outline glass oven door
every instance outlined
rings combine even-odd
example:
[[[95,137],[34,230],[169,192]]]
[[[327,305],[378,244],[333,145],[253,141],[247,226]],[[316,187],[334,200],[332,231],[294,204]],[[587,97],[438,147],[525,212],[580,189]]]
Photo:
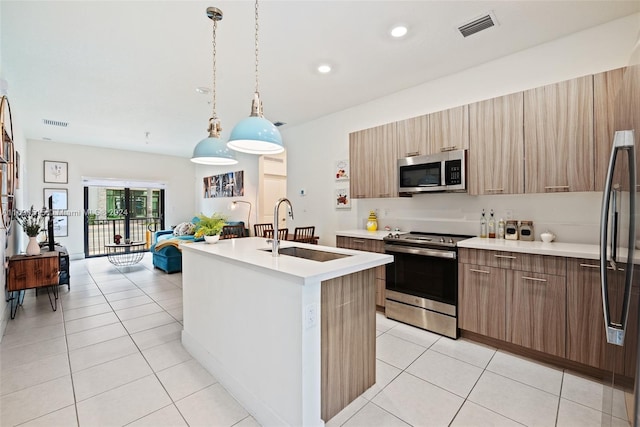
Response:
[[[452,251],[447,251],[407,247],[396,245],[385,245],[385,253],[394,255],[394,263],[387,264],[386,289],[391,290],[453,305],[457,305],[457,266],[456,253]]]

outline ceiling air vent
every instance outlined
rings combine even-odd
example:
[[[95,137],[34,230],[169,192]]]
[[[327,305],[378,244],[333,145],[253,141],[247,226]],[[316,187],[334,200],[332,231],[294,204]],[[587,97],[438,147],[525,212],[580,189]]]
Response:
[[[273,126],[279,127],[285,125],[286,123],[281,121],[277,121],[273,123],[275,125]]]
[[[56,121],[55,120],[43,119],[43,123],[46,125],[62,127],[66,127],[70,124],[68,122]]]
[[[498,25],[498,23],[493,12],[492,12],[480,17],[458,27],[458,29],[463,36],[463,37],[467,37],[471,35],[492,27]]]

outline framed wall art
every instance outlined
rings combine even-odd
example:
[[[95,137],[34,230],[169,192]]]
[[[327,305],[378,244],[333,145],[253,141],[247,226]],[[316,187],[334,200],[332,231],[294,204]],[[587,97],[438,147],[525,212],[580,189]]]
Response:
[[[44,171],[44,183],[53,183],[68,184],[68,163],[66,162],[45,160],[43,165]]]
[[[244,196],[244,171],[237,171],[206,177],[203,178],[203,194],[204,198],[231,197]]]
[[[336,209],[350,209],[351,207],[349,188],[340,188],[336,189],[335,198],[335,205]]]
[[[54,237],[68,237],[68,216],[54,216],[53,219]]]
[[[68,209],[68,196],[67,189],[62,189],[47,188],[43,189],[44,197],[44,202],[43,206],[48,206],[48,197],[53,196],[52,203],[52,209],[57,210],[64,210]]]
[[[349,180],[350,175],[349,166],[349,161],[347,160],[338,160],[340,161],[336,161],[335,176],[336,180],[338,181]]]

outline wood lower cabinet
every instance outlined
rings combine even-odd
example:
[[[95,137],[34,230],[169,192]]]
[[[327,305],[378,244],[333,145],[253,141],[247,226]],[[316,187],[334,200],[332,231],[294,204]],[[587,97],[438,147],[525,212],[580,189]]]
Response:
[[[565,332],[566,280],[564,276],[551,275],[520,271],[507,271],[507,296],[506,300],[507,312],[507,341],[532,349],[561,357],[565,357]]]
[[[475,103],[469,106],[470,127],[468,173],[468,190],[470,195],[499,194],[518,194],[524,192],[524,175],[523,92],[512,94]]]
[[[397,157],[397,146],[396,123],[390,123],[384,125],[351,133],[349,137],[349,149],[351,176],[350,181],[351,198],[386,198],[398,196]]]
[[[384,243],[382,240],[359,238],[340,236],[336,236],[336,246],[342,248],[366,251],[380,253],[384,253]],[[376,306],[383,308],[385,307],[386,295],[386,266],[379,266],[375,268]]]
[[[502,340],[506,340],[506,283],[504,270],[499,268],[470,264],[459,264],[459,293],[458,316],[459,328]]]
[[[528,193],[594,191],[594,151],[593,128],[593,78],[591,75],[529,90],[524,92],[524,126],[525,192]]]

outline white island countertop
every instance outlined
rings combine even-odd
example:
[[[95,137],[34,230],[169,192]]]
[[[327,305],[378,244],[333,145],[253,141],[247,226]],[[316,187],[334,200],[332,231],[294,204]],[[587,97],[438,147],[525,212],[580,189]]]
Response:
[[[351,255],[347,257],[323,262],[315,261],[282,254],[274,258],[270,252],[262,249],[270,249],[271,245],[266,243],[266,239],[258,237],[222,240],[214,244],[208,244],[201,242],[180,244],[182,250],[209,254],[214,257],[223,258],[232,263],[242,264],[246,267],[263,269],[271,274],[280,274],[299,279],[304,284],[331,279],[393,262],[393,257],[389,255],[339,248],[288,241],[281,241],[280,248],[299,247],[320,251]]]

